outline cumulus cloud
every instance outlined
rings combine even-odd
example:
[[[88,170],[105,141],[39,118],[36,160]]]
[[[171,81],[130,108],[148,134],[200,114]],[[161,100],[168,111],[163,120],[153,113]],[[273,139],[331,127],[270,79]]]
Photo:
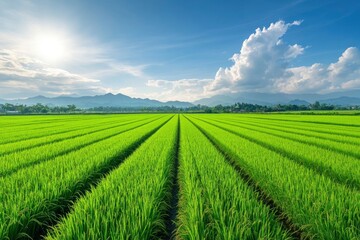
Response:
[[[214,80],[210,85],[206,87],[206,91],[211,92],[218,92],[252,90],[264,90],[272,86],[275,80],[283,75],[285,70],[289,64],[291,60],[302,54],[305,48],[297,44],[291,45],[287,45],[283,42],[282,37],[291,26],[300,25],[301,21],[295,21],[292,23],[286,23],[283,21],[279,21],[271,24],[268,28],[258,29],[243,42],[240,52],[233,55],[231,58],[234,64],[228,68],[220,68],[217,72]]]
[[[185,96],[189,99],[195,99],[203,97],[209,97],[217,94],[232,93],[249,90],[265,90],[271,88],[276,80],[284,75],[291,60],[302,54],[305,49],[300,45],[296,44],[292,45],[288,45],[283,42],[282,37],[291,26],[300,25],[302,21],[295,21],[291,23],[286,23],[283,21],[279,21],[271,24],[268,28],[256,29],[255,33],[251,34],[243,43],[240,52],[233,55],[230,59],[233,63],[232,67],[220,68],[215,75],[214,79],[210,80],[202,81],[191,79],[186,79],[175,81],[167,81],[163,80],[149,81],[147,85],[163,89],[167,96],[181,95],[183,101]]]
[[[293,68],[287,68],[283,77],[278,79],[274,87],[279,91],[289,93],[320,92],[320,93],[324,92],[339,91],[349,89],[360,88],[360,53],[358,49],[354,47],[350,47],[343,52],[343,53],[339,58],[337,62],[326,65],[316,63],[310,66],[304,66]]]
[[[80,75],[74,74],[62,69],[48,67],[47,65],[33,58],[21,55],[11,50],[0,50],[0,95],[3,97],[17,97],[32,96],[36,94],[55,95],[53,96],[64,94],[77,94],[81,95],[86,94],[94,94],[104,91],[100,84],[99,80],[87,78]]]
[[[176,81],[154,80],[148,82],[148,86],[155,87],[163,91],[162,98],[178,98],[183,100],[196,99],[212,96],[218,94],[234,93],[247,91],[268,92],[299,93],[324,93],[334,91],[342,91],[348,89],[360,88],[360,53],[357,48],[351,47],[345,50],[336,62],[327,65],[319,63],[315,63],[309,66],[288,67],[295,58],[304,53],[304,47],[298,44],[291,45],[284,43],[283,37],[290,27],[300,25],[302,21],[295,21],[291,23],[286,23],[282,20],[271,24],[268,28],[259,28],[245,40],[244,40],[239,53],[235,53],[230,59],[234,64],[229,67],[220,67],[213,80],[208,79],[204,81],[193,79],[185,79]]]

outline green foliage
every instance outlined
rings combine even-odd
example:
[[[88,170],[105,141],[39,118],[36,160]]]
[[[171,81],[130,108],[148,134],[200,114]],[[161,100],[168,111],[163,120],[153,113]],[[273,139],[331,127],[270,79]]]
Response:
[[[63,106],[58,106],[52,107],[38,103],[34,105],[29,106],[21,104],[19,105],[6,103],[4,104],[0,104],[0,112],[10,113],[31,114],[37,114],[58,113],[74,113],[80,111],[76,106],[72,104],[65,107]]]
[[[225,158],[196,127],[183,117],[181,118],[180,153],[180,190],[181,194],[179,215],[178,230],[177,235],[179,239],[289,239],[290,237],[277,221],[268,206],[258,201],[258,197],[246,183],[226,160]]]
[[[303,115],[278,114],[185,114],[180,116],[172,114],[129,114],[0,116],[0,239],[39,239],[41,235],[51,239],[159,239],[171,237],[169,222],[176,214],[174,238],[179,239],[286,239],[294,237],[316,239],[360,239],[360,152],[360,117],[355,115]],[[191,111],[225,111],[226,107],[206,108],[197,105]],[[175,192],[179,195],[179,203],[173,202]],[[314,104],[314,108],[321,108],[321,104]]]
[[[15,239],[23,234],[27,234],[31,236],[36,236],[43,227],[54,222],[57,218],[57,213],[61,212],[68,207],[70,202],[75,200],[80,194],[99,179],[102,175],[118,165],[127,156],[140,144],[163,124],[168,120],[170,116],[165,116],[160,119],[152,121],[152,122],[102,140],[91,145],[52,159],[20,170],[8,177],[4,177],[0,178],[0,210],[0,239],[8,238]]]
[[[292,160],[287,156],[254,141],[242,134],[244,129],[236,130],[237,134],[222,127],[216,126],[200,119],[204,115],[199,115],[198,119],[191,116],[191,119],[221,148],[229,154],[237,165],[244,169],[259,186],[264,191],[282,208],[284,212],[292,221],[297,227],[303,230],[302,236],[311,238],[322,239],[358,239],[360,235],[359,223],[360,215],[360,195],[358,190],[352,190],[345,180],[341,184],[337,183],[332,177],[319,174],[318,170],[322,166],[303,166]],[[278,141],[273,140],[271,145],[275,146],[282,145]],[[333,168],[335,172],[341,169],[341,165],[335,165]],[[309,146],[304,146],[303,150],[306,151]],[[235,120],[241,122],[240,117]],[[264,136],[262,139],[268,138],[270,136]],[[327,156],[330,162],[332,157]],[[346,165],[346,160],[343,160],[343,164]],[[319,153],[317,158],[321,157],[321,153]],[[256,137],[256,132],[252,132]]]
[[[144,143],[118,168],[112,172],[94,189],[76,203],[71,213],[48,235],[47,239],[148,239],[155,238],[165,231],[165,225],[163,218],[167,208],[166,200],[170,190],[171,169],[173,169],[175,153],[175,144],[177,132],[178,117],[174,118],[153,135]]]

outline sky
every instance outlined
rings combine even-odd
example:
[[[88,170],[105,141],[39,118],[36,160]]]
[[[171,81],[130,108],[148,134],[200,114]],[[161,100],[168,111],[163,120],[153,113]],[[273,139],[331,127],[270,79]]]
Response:
[[[149,98],[164,101],[173,100],[192,101],[221,94],[248,92],[323,93],[360,89],[360,1],[320,1],[314,0],[282,1],[184,0],[180,1],[170,0],[106,0],[102,1],[88,0],[65,0],[61,1],[43,0],[2,0],[0,4],[0,98],[5,99],[25,98],[40,95],[51,97],[64,95],[73,96],[96,95],[108,93],[121,93],[133,97]]]

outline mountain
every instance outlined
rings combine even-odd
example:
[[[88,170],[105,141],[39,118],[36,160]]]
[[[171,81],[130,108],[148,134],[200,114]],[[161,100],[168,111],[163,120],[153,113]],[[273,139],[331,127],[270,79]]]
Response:
[[[301,106],[302,105],[306,106],[310,105],[310,103],[306,101],[298,99],[294,99],[296,100],[289,101],[288,104]]]
[[[116,94],[116,95],[109,93],[104,95],[88,96],[62,96],[51,98],[43,96],[30,97],[25,99],[9,100],[0,99],[0,103],[6,103],[32,105],[39,103],[51,106],[65,106],[73,104],[80,108],[105,107],[154,107],[173,106],[179,108],[185,108],[200,104],[200,105],[215,106],[220,104],[225,105],[231,105],[237,102],[241,102],[254,104],[265,105],[287,104],[302,105],[307,105],[316,101],[323,103],[341,106],[349,106],[360,105],[360,90],[350,90],[352,91],[330,93],[326,94],[296,94],[274,93],[246,92],[237,93],[226,95],[218,95],[208,98],[198,100],[192,103],[179,101],[174,101],[162,102],[157,100],[137,98],[133,98],[122,94]]]
[[[340,98],[327,99],[318,101],[321,103],[324,103],[334,105],[349,106],[360,105],[360,98],[352,97],[338,97]]]
[[[202,105],[213,106],[220,104],[225,105],[229,105],[240,102],[263,105],[289,104],[304,105],[318,101],[321,103],[324,103],[342,106],[360,105],[359,101],[360,99],[360,90],[351,90],[351,91],[328,93],[329,94],[297,94],[275,93],[247,92],[243,92],[224,95],[218,95],[208,98],[201,99],[193,102],[196,106],[198,104]]]
[[[43,96],[29,97],[31,98],[12,100],[4,100],[4,102],[15,104],[19,104],[34,105],[38,103],[50,106],[65,106],[73,104],[80,108],[105,107],[153,107],[172,106],[180,108],[189,107],[194,105],[188,102],[173,101],[167,102],[163,102],[155,100],[138,98],[134,98],[121,94],[113,94],[109,93],[104,95],[89,96],[75,97],[66,96],[62,96],[51,98]]]

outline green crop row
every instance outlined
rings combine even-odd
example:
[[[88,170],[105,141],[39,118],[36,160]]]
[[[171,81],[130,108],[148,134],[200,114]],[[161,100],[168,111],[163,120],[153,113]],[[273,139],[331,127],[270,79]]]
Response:
[[[342,115],[328,116],[324,115],[322,116],[318,116],[300,115],[302,116],[296,115],[281,115],[271,114],[273,115],[265,114],[253,114],[249,115],[246,115],[250,118],[266,119],[274,121],[288,122],[305,123],[315,124],[324,127],[328,126],[329,127],[338,127],[336,126],[342,127],[340,126],[347,127],[359,127],[360,125],[358,116],[340,116]]]
[[[182,116],[181,123],[180,148],[179,184],[180,188],[180,199],[177,235],[179,239],[290,239],[289,234],[283,230],[268,206],[257,200],[259,196],[249,188],[236,171],[198,129]]]
[[[239,126],[235,126],[223,123],[218,123],[214,121],[203,120],[213,125],[236,134],[269,149],[286,156],[290,159],[307,167],[311,168],[320,173],[331,178],[336,182],[353,187],[360,190],[360,168],[359,159],[355,158],[351,156],[314,146],[310,144],[306,144],[270,134],[266,133],[262,133],[263,128],[255,128],[252,130]]]
[[[360,152],[360,121],[358,116],[323,116],[272,114],[191,114],[176,116],[169,114],[120,114],[116,115],[13,116],[0,117],[1,132],[0,145],[0,239],[170,239],[293,239],[360,239]]]
[[[50,143],[49,144],[10,154],[0,157],[0,177],[12,174],[20,169],[38,164],[44,161],[49,161],[62,155],[67,154],[71,152],[87,146],[90,147],[94,144],[103,140],[120,134],[127,131],[143,126],[144,124],[151,123],[154,119],[145,119],[145,121],[137,122],[132,122],[114,127],[115,128],[111,127],[102,131],[88,134],[58,142]]]
[[[297,133],[289,132],[280,128],[276,129],[272,129],[271,127],[266,126],[265,128],[263,124],[258,124],[239,122],[226,121],[217,119],[213,119],[213,120],[222,124],[235,126],[249,130],[254,130],[261,133],[268,134],[274,136],[292,140],[298,142],[307,144],[319,147],[325,149],[330,149],[336,152],[343,154],[350,155],[356,158],[360,158],[359,145],[355,143],[351,144],[334,141],[328,139],[318,138],[314,136],[307,136],[301,135]]]
[[[113,171],[95,188],[75,204],[74,208],[68,216],[62,220],[52,233],[48,235],[47,239],[149,239],[154,239],[160,236],[166,237],[165,219],[168,206],[166,202],[171,186],[171,182],[174,166],[176,139],[177,134],[178,117],[175,117],[159,130],[140,146],[120,167]]]
[[[263,191],[269,195],[298,228],[302,230],[302,237],[308,237],[316,239],[360,239],[360,194],[357,190],[352,190],[343,185],[336,184],[328,178],[319,174],[315,171],[297,164],[281,154],[277,153],[246,139],[203,121],[190,117],[191,120],[219,147],[225,151],[232,157],[234,162],[248,174],[259,186]],[[273,145],[279,144],[274,140]]]
[[[250,120],[246,118],[239,118],[223,116],[220,118],[217,116],[209,119],[219,119],[232,122],[241,123],[257,126],[266,126],[267,129],[279,130],[283,132],[296,134],[304,136],[315,137],[322,139],[329,140],[337,142],[346,143],[357,145],[360,144],[360,133],[358,136],[354,136],[354,131],[347,128],[342,130],[337,130],[333,128],[327,128],[322,130],[318,127],[301,126],[301,124],[291,124],[277,123],[261,120],[252,119]],[[343,134],[347,131],[351,136]]]
[[[6,144],[1,145],[0,152],[0,156],[11,153],[36,147],[58,142],[65,140],[74,138],[108,129],[115,128],[119,126],[146,120],[151,118],[143,118],[138,120],[132,119],[125,121],[119,122],[119,121],[103,123],[101,122],[96,122],[91,125],[86,125],[78,129],[73,130],[63,133],[53,134],[42,137],[36,138],[32,138],[20,141],[13,142]]]
[[[33,125],[28,126],[24,130],[16,129],[18,128],[11,129],[14,131],[3,130],[4,132],[2,135],[3,138],[0,139],[0,144],[12,143],[17,142],[24,140],[34,139],[42,137],[45,137],[57,134],[66,133],[75,130],[85,129],[89,126],[103,125],[124,121],[135,120],[136,116],[133,117],[121,118],[115,118],[111,119],[107,118],[103,119],[78,121],[72,121],[61,123],[62,124],[55,123],[45,126],[34,127]],[[141,116],[138,117],[141,118]]]
[[[35,115],[31,116],[1,116],[1,121],[4,128],[25,127],[29,125],[35,125],[37,124],[44,125],[48,123],[61,122],[76,120],[88,119],[90,119],[85,117],[85,118],[80,115],[63,115],[60,117],[55,115],[49,116],[51,115],[44,115],[40,116]]]
[[[170,117],[168,115],[160,119],[109,138],[65,155],[57,157],[51,161],[46,161],[32,167],[21,169],[10,177],[0,179],[0,239],[16,239],[22,236],[31,236],[37,238],[43,229],[57,219],[59,213],[64,212],[67,207],[84,191],[110,170],[117,166],[138,146],[166,122]]]
[[[203,117],[219,117],[227,119],[230,118],[238,121],[257,122],[268,124],[275,124],[279,126],[288,127],[290,128],[295,127],[295,129],[306,129],[312,131],[326,133],[348,136],[360,137],[360,131],[359,127],[355,126],[341,125],[333,125],[309,122],[307,121],[301,121],[298,117],[292,120],[291,119],[287,119],[288,115],[282,115],[281,114],[282,118],[276,118],[276,116],[267,114],[263,115],[243,114],[220,114],[222,115],[215,116],[207,115]],[[355,120],[360,118],[356,116],[352,116]],[[326,116],[331,119],[334,116]]]
[[[47,116],[39,117],[40,116],[35,117],[33,116],[29,117],[23,116],[25,117],[19,116],[17,117],[12,117],[12,121],[17,119],[21,120],[21,119],[25,122],[22,124],[8,124],[4,123],[4,119],[2,119],[3,126],[2,126],[5,131],[10,133],[23,132],[28,131],[34,129],[40,129],[44,128],[46,129],[50,128],[54,126],[64,126],[70,123],[74,123],[87,122],[92,121],[91,117],[87,118],[81,117],[81,116],[69,118],[70,117],[65,117],[63,116],[55,118],[48,118]],[[32,121],[26,121],[26,119],[32,119]]]

